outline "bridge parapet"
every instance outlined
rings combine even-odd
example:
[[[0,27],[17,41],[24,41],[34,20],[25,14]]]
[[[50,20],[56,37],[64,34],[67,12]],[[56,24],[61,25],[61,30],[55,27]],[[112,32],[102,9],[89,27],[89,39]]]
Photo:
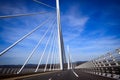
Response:
[[[103,76],[110,77],[118,79],[120,79],[120,49],[117,49],[113,51],[99,57],[95,59],[82,64],[76,67],[76,69],[80,69],[82,71],[90,73],[99,75]]]

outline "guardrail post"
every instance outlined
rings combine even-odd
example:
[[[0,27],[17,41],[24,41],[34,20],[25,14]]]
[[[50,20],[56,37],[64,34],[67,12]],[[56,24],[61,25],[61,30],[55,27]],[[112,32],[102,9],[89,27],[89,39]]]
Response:
[[[102,57],[101,55],[101,59],[102,69],[102,75],[105,75],[106,73],[106,66],[104,62],[104,56],[105,58],[104,54]]]
[[[119,66],[118,70],[119,80],[120,78],[120,62],[119,60],[118,66]],[[120,49],[116,49],[116,52],[119,56],[120,54]]]
[[[99,66],[96,60],[94,60],[94,62],[96,66],[96,74],[99,74]]]
[[[96,70],[97,66],[94,61],[93,59],[92,61],[91,61],[94,66],[93,68],[94,70],[94,74],[96,74]]]
[[[98,69],[99,67],[98,74],[101,75],[102,73],[102,68],[100,60],[100,56],[96,61],[99,66]]]

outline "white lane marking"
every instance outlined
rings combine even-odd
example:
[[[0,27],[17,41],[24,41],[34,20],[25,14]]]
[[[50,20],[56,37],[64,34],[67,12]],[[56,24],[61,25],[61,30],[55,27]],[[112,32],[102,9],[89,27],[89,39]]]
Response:
[[[48,79],[48,80],[52,80],[52,77]],[[57,76],[60,76],[60,74],[57,74]]]
[[[52,80],[52,78],[47,79],[50,80]]]
[[[73,74],[77,77],[79,77],[77,73],[73,70],[72,69]]]

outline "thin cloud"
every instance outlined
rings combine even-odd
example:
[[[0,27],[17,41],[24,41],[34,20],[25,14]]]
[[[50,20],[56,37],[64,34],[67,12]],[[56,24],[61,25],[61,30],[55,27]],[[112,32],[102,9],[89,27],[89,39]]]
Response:
[[[92,39],[94,38],[90,39],[90,38],[79,39],[72,42],[71,41],[70,47],[71,45],[71,53],[74,53],[73,57],[76,57],[78,61],[79,60],[89,60],[101,55],[106,54],[106,53],[116,49],[119,48],[120,48],[120,44],[119,43],[120,39],[118,37],[116,40],[116,36],[111,36],[107,37],[98,38],[94,39],[96,38]],[[85,59],[88,57],[91,57],[89,59]]]
[[[76,15],[76,13],[80,13],[78,12],[79,10],[78,6],[74,5],[75,6],[70,7],[68,11],[66,12],[68,13],[62,14],[61,19],[62,17],[62,27],[66,27],[65,32],[63,32],[64,38],[65,36],[65,41],[68,42],[71,40],[75,39],[80,35],[82,31],[84,31],[85,26],[87,22],[89,19],[89,17],[88,16],[84,16],[80,14]]]
[[[62,18],[63,22],[67,21],[65,24],[71,28],[76,29],[74,30],[82,31],[84,29],[85,25],[89,19],[89,17],[87,16],[85,16],[81,14],[76,14],[79,13],[79,7],[75,5],[71,6],[73,7],[70,7],[68,11],[66,12],[68,13],[63,14]]]

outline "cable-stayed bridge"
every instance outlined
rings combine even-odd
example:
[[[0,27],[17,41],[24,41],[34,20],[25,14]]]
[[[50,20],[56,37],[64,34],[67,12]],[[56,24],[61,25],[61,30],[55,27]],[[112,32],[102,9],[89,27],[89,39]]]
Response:
[[[42,4],[48,7],[56,10],[56,12],[54,16],[51,16],[47,18],[39,25],[32,30],[16,41],[11,45],[5,49],[1,52],[0,53],[0,57],[4,56],[10,50],[20,43],[25,39],[31,35],[38,30],[41,30],[42,27],[44,27],[44,25],[49,23],[50,25],[47,26],[43,32],[37,43],[26,58],[26,59],[22,65],[6,66],[1,66],[0,69],[0,79],[11,80],[19,79],[22,80],[119,80],[120,78],[120,49],[117,49],[112,52],[106,53],[106,55],[101,56],[93,60],[86,62],[85,62],[82,64],[77,65],[71,61],[71,57],[70,53],[67,58],[66,56],[64,46],[64,44],[62,32],[60,21],[60,17],[59,0],[56,0],[56,8],[41,2],[36,0],[32,0],[35,1],[37,3]],[[32,65],[28,64],[30,60],[34,55],[36,51],[39,47],[43,47],[41,49],[41,55],[39,55],[39,59],[36,65]],[[37,12],[39,13],[20,14],[14,15],[0,16],[1,19],[25,16],[28,16],[40,14],[48,14],[48,12]],[[44,64],[42,63],[43,59],[45,59],[45,63]],[[67,51],[69,53],[69,45]],[[43,43],[44,41],[44,45]]]

